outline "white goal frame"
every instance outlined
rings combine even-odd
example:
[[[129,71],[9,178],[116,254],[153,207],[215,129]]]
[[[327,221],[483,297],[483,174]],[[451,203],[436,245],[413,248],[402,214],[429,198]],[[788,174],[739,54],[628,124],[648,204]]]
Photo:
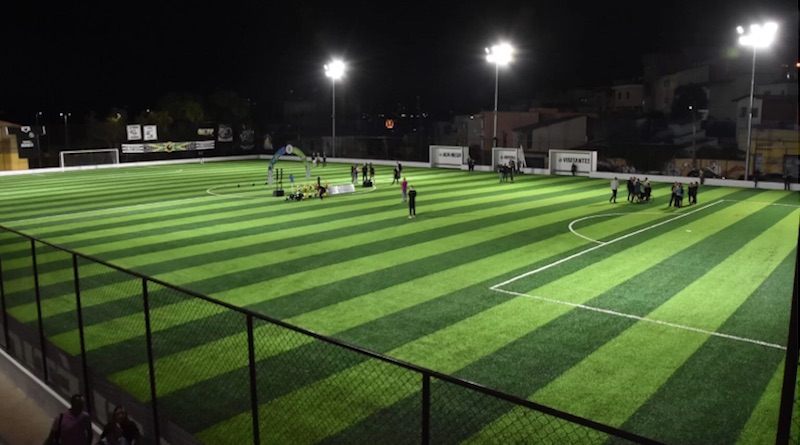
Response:
[[[118,167],[120,163],[120,151],[116,148],[105,148],[101,149],[71,150],[59,151],[59,164],[62,171],[71,170],[79,170],[112,167]],[[65,155],[80,154],[100,153],[103,152],[112,153],[111,162],[104,164],[92,164],[73,166],[67,166],[65,163]]]

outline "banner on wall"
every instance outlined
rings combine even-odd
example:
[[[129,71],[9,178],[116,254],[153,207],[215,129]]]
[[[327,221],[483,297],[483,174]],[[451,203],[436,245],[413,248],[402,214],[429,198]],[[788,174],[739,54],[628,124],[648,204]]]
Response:
[[[468,148],[459,146],[450,146],[432,145],[429,147],[430,155],[429,160],[432,167],[448,167],[459,168],[466,163]]]
[[[19,156],[22,158],[28,158],[31,153],[37,152],[40,147],[39,136],[46,136],[46,130],[44,126],[22,126],[18,127],[6,127],[6,134],[16,136],[17,145]]]
[[[144,141],[154,141],[158,139],[157,132],[157,126],[155,125],[145,125],[143,128],[143,137]]]
[[[142,140],[142,132],[141,125],[137,124],[131,124],[126,126],[127,134],[127,140],[131,141],[132,140]]]
[[[252,150],[255,145],[255,134],[254,130],[250,129],[244,129],[239,133],[238,138],[239,148],[243,150]]]
[[[188,151],[209,150],[215,148],[215,141],[198,141],[176,142],[153,143],[133,144],[122,144],[122,154],[128,154],[151,153],[167,153]]]
[[[227,125],[220,124],[218,128],[218,142],[233,142],[233,131],[231,127]]]
[[[559,150],[549,150],[549,161],[551,174],[572,174],[573,164],[576,170],[576,174],[588,175],[590,173],[596,171],[597,161],[597,151],[581,151]]]

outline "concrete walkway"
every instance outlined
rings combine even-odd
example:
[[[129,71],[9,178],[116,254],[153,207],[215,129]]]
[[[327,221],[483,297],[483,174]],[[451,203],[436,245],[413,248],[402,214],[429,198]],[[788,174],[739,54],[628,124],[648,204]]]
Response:
[[[0,445],[42,445],[47,436],[52,421],[58,413],[46,413],[22,391],[14,385],[6,375],[0,372],[0,415]]]

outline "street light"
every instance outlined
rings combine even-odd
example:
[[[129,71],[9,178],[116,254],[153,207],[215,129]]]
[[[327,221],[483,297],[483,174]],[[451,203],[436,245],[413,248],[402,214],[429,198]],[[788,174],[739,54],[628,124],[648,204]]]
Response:
[[[745,30],[742,26],[737,26],[737,32],[740,36],[739,43],[744,46],[752,47],[753,51],[751,81],[748,114],[748,121],[745,170],[744,180],[748,180],[750,168],[750,150],[752,135],[752,127],[754,96],[754,86],[756,59],[757,48],[768,48],[773,41],[779,26],[773,22],[769,22],[763,25],[755,24],[750,25],[749,31],[746,35]]]
[[[325,75],[331,79],[332,89],[332,157],[336,156],[335,148],[336,146],[336,135],[335,118],[336,114],[335,99],[335,82],[344,75],[345,65],[341,60],[335,59],[328,64],[324,65]]]
[[[493,122],[493,147],[497,147],[497,121],[498,103],[499,81],[499,67],[508,65],[511,62],[514,51],[513,47],[507,43],[500,43],[489,48],[485,48],[487,61],[495,65],[495,94]]]
[[[69,149],[68,148],[68,119],[71,115],[71,113],[62,113],[64,112],[58,114],[62,117],[63,117],[65,126],[64,132],[65,134],[65,150]]]

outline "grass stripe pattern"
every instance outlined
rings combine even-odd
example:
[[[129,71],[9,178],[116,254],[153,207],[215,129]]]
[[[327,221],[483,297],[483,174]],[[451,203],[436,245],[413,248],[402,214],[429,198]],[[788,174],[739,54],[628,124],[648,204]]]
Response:
[[[410,219],[390,167],[377,166],[375,186],[350,194],[296,202],[273,196],[266,182],[266,161],[236,161],[2,177],[0,225],[46,241],[379,353],[667,443],[757,444],[774,441],[780,377],[785,351],[800,211],[797,193],[701,186],[697,206],[668,207],[670,184],[654,184],[652,203],[611,203],[607,180],[564,176],[517,176],[514,183],[499,182],[496,174],[404,167],[403,174],[418,192],[417,219]],[[354,443],[377,437],[396,443],[419,443],[419,385],[414,374],[258,321],[254,333],[262,443]],[[149,289],[158,400],[162,415],[208,444],[251,442],[246,322],[244,316],[156,285]],[[112,268],[82,259],[78,262],[88,365],[142,402],[151,400],[140,281]],[[443,382],[432,382],[434,440],[453,443],[530,442],[531,429],[513,426],[541,422],[526,410],[485,400]],[[49,339],[69,354],[80,354],[71,255],[34,241],[44,330]],[[38,315],[32,276],[31,242],[0,230],[0,254],[8,316],[35,327]],[[603,443],[603,434],[568,427],[536,438],[537,443]],[[350,182],[349,165],[330,163],[311,172],[332,185]],[[278,163],[302,183],[311,183],[299,162]],[[392,386],[365,386],[363,376],[380,376]]]

